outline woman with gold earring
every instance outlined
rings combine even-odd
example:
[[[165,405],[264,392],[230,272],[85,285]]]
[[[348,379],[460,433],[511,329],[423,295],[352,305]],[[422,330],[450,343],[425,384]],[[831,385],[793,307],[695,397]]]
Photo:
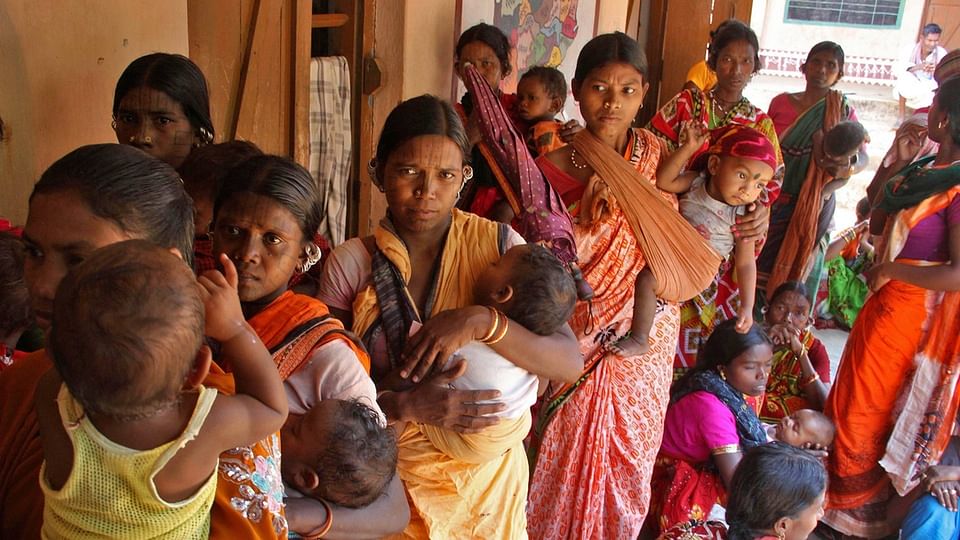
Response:
[[[212,143],[214,139],[214,130],[210,115],[207,85],[203,74],[197,65],[185,56],[165,53],[154,53],[136,59],[124,70],[116,85],[112,112],[113,116],[112,125],[119,143],[132,145],[178,169],[193,148]]]

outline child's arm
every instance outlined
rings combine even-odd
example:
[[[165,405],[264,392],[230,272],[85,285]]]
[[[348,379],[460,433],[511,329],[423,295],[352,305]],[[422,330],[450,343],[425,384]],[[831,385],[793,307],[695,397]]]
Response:
[[[610,349],[616,353],[626,357],[643,355],[650,350],[649,338],[656,312],[656,297],[657,281],[648,264],[638,274],[635,281],[633,316],[631,323],[630,334],[624,336],[615,343],[610,344]]]
[[[63,426],[59,411],[57,400],[62,381],[56,369],[52,368],[44,374],[38,383],[34,397],[39,429],[39,436],[46,464],[45,473],[46,480],[51,488],[57,490],[63,487],[72,470],[73,458],[73,446]]]
[[[688,191],[697,174],[693,172],[682,173],[683,168],[701,146],[708,140],[709,132],[700,124],[689,120],[682,125],[680,136],[681,145],[675,151],[663,159],[658,167],[656,182],[657,187],[664,191],[675,193],[682,193]]]
[[[205,423],[217,430],[216,439],[224,449],[250,444],[279,430],[288,415],[288,404],[282,382],[269,352],[244,318],[240,305],[237,289],[237,269],[225,254],[220,256],[226,274],[215,271],[208,271],[198,278],[206,312],[206,334],[222,344],[222,355],[229,363],[234,373],[236,396],[219,396],[209,415],[218,421]]]
[[[740,292],[741,304],[736,327],[737,332],[743,334],[749,331],[753,324],[753,312],[755,299],[756,275],[755,240],[737,240],[734,250],[735,265],[738,284]]]

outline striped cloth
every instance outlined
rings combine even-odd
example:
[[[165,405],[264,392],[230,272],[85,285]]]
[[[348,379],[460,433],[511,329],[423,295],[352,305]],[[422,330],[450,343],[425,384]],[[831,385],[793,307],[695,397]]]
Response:
[[[324,217],[317,232],[330,240],[333,246],[340,245],[347,237],[347,215],[352,145],[350,107],[350,71],[345,57],[312,57],[310,67],[310,138],[309,171],[318,183]]]

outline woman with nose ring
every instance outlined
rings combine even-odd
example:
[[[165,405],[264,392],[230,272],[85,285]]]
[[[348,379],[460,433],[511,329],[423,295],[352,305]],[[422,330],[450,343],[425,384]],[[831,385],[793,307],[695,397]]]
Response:
[[[690,158],[688,165],[707,149],[720,129],[731,124],[746,125],[764,134],[772,142],[779,166],[783,163],[778,139],[772,120],[761,110],[750,103],[743,93],[753,74],[759,70],[759,46],[756,34],[744,23],[732,19],[725,22],[717,29],[709,47],[708,65],[717,73],[717,83],[707,94],[697,88],[685,89],[663,106],[650,122],[649,129],[663,141],[671,153],[680,147],[680,134],[685,126],[692,122],[702,125],[711,133],[711,137]],[[702,320],[719,321],[735,317],[739,309],[739,286],[734,277],[734,263],[729,260],[722,264],[714,283],[696,299],[696,304],[685,307],[681,314],[681,332],[674,366],[676,375],[680,375],[695,364],[698,349],[711,333],[713,322],[706,323]],[[778,196],[780,173],[778,169],[758,201],[748,208],[748,212],[732,227],[735,238],[762,240],[767,231],[769,221],[769,205]],[[704,310],[715,310],[722,316],[700,317]]]

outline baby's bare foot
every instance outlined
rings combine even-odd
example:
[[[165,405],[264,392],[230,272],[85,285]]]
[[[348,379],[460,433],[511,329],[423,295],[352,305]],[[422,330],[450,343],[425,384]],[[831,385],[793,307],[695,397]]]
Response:
[[[613,352],[624,357],[639,356],[647,353],[650,349],[649,338],[646,336],[635,336],[630,334],[611,344],[609,349]]]

